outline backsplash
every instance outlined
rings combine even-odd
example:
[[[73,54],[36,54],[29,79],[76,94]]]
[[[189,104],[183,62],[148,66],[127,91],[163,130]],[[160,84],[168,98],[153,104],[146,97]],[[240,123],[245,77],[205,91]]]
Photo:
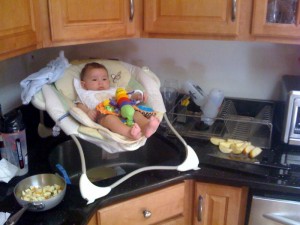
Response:
[[[20,81],[32,73],[37,71],[43,67],[51,60],[56,58],[61,50],[65,50],[65,55],[70,61],[74,59],[99,58],[111,58],[118,59],[139,66],[148,66],[162,80],[172,77],[177,79],[182,84],[187,78],[193,80],[199,84],[207,94],[212,88],[217,88],[222,90],[227,97],[236,97],[260,99],[277,100],[280,95],[280,79],[283,74],[300,74],[300,65],[298,61],[300,50],[300,46],[280,44],[247,42],[225,41],[174,40],[162,39],[128,39],[130,40],[115,41],[92,44],[43,49],[17,57],[0,62],[0,102],[5,113],[16,107],[21,105],[20,95],[21,91],[19,84]]]

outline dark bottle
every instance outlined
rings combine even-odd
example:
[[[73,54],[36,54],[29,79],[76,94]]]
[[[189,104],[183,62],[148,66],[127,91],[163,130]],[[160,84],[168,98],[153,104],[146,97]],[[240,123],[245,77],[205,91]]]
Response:
[[[13,110],[3,116],[2,132],[1,135],[3,139],[6,154],[5,158],[11,163],[15,165],[19,170],[16,175],[19,176],[26,174],[28,171],[28,164],[27,145],[26,138],[25,123],[24,125],[22,114],[20,110]]]

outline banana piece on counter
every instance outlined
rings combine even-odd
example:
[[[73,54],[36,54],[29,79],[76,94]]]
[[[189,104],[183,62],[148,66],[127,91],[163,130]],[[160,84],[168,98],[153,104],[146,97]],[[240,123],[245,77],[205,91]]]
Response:
[[[243,143],[244,141],[236,139],[227,139],[227,142],[230,142],[236,144]]]
[[[220,143],[221,142],[225,142],[226,140],[221,138],[213,137],[211,137],[210,140],[211,143],[215,145],[219,145]]]
[[[256,147],[251,144],[250,143],[247,147],[246,145],[246,149],[245,147],[244,150],[241,152],[245,155],[247,155]]]
[[[210,140],[211,143],[217,146],[219,146],[219,150],[223,153],[229,154],[227,153],[239,154],[243,154],[247,156],[252,159],[258,156],[262,151],[262,149],[258,147],[252,145],[251,142],[239,140],[237,139],[226,139],[215,137],[211,137]]]
[[[261,148],[257,147],[256,147],[250,151],[248,155],[250,159],[251,158],[252,159],[256,157],[260,154],[261,154],[262,150]]]
[[[234,150],[231,148],[232,143],[225,141],[221,142],[220,142],[219,146],[219,150],[224,153],[230,153]]]
[[[251,145],[251,143],[249,142],[243,141],[245,142],[241,141],[243,142],[237,142],[232,144],[231,149],[232,147],[232,153],[237,154],[241,154],[247,146]]]

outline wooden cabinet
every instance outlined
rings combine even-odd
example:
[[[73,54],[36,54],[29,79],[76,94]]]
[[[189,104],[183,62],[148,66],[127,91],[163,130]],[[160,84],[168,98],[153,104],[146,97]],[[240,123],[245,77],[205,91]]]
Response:
[[[212,35],[231,36],[235,36],[239,34],[239,13],[240,0],[179,0],[148,0],[144,2],[144,28],[147,33],[172,34],[193,35]]]
[[[254,41],[264,41],[282,43],[300,43],[300,0],[275,0],[281,2],[293,2],[295,10],[295,20],[291,23],[271,23],[266,20],[271,0],[190,0],[68,0],[20,0],[16,1],[2,0],[0,10],[0,60],[23,54],[42,47],[61,46],[138,37],[153,37],[166,38],[195,39]]]
[[[15,1],[5,0],[1,0],[0,15],[0,60],[23,54],[39,48],[46,47],[70,45],[128,38],[135,37],[139,37],[142,24],[142,0],[21,0]]]
[[[138,7],[140,0],[135,1],[123,0],[48,0],[49,19],[51,36],[51,45],[55,45],[55,43],[62,43],[66,44],[75,43],[84,43],[96,41],[118,39],[132,37],[138,34],[138,26],[140,11]]]
[[[281,43],[300,43],[300,0],[247,0],[243,1],[239,0],[179,0],[175,1],[171,0],[148,0],[144,2],[144,37],[158,37],[167,38],[225,40],[250,41],[263,41]],[[276,1],[280,3],[281,7],[284,12],[279,12],[280,16],[288,13],[285,12],[294,10],[295,19],[292,23],[286,22],[282,23],[278,22],[274,23],[267,22],[267,17],[272,1]]]
[[[278,6],[272,6],[273,2],[270,0],[254,0],[253,6],[252,29],[252,35],[259,37],[266,37],[270,40],[273,38],[280,39],[284,42],[288,42],[293,39],[299,41],[300,39],[300,5],[299,1],[290,0],[286,1],[280,0],[276,1],[279,3],[285,4],[287,5],[282,5],[282,12],[275,12],[271,14],[272,7],[280,7]],[[285,18],[283,18],[284,22],[277,21],[273,16],[277,17],[277,19],[280,14],[281,18],[286,14]],[[290,17],[294,14],[294,20]],[[294,10],[294,13],[288,13]],[[266,18],[270,15],[269,19]]]
[[[190,202],[192,197],[190,187],[191,189],[190,181],[186,181],[186,182],[178,184],[147,194],[142,195],[104,208],[99,210],[96,215],[90,220],[89,225],[112,225],[110,224],[118,225],[118,224],[122,225],[127,224],[135,225],[147,224],[168,225],[191,224],[191,206]]]
[[[244,187],[237,187],[222,185],[198,182],[191,180],[187,180],[182,183],[175,185],[147,194],[142,195],[101,209],[90,219],[88,225],[108,225],[139,224],[174,225],[186,225],[190,224],[199,225],[243,225],[245,221],[245,217],[247,201],[248,189]]]
[[[40,42],[39,19],[38,21],[39,15],[37,1],[33,0],[19,0],[15,1],[7,0],[1,0],[0,15],[0,60],[22,54],[36,49],[39,47]]]
[[[193,221],[193,225],[244,225],[245,221],[245,217],[247,201],[247,196],[248,192],[246,188],[236,187],[221,185],[205,183],[197,182],[195,185],[194,212]]]

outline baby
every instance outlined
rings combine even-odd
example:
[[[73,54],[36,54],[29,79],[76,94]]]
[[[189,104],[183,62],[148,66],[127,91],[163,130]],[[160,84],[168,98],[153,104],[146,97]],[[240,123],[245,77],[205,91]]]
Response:
[[[88,103],[83,99],[79,99],[77,106],[81,109],[94,121],[114,132],[134,140],[138,139],[143,135],[148,138],[156,131],[159,125],[159,120],[153,116],[148,119],[139,112],[135,110],[133,118],[135,123],[130,127],[123,123],[119,117],[115,115],[106,114],[102,114],[95,108],[99,102],[97,102],[94,104]],[[116,88],[110,87],[110,82],[108,76],[108,72],[105,66],[96,62],[92,62],[85,65],[81,72],[80,77],[81,81],[80,81],[82,88],[89,91],[88,95],[96,94],[101,97],[100,102],[106,99],[111,98],[115,96]],[[131,99],[136,100],[142,101],[146,100],[140,93],[136,93],[131,96]]]

